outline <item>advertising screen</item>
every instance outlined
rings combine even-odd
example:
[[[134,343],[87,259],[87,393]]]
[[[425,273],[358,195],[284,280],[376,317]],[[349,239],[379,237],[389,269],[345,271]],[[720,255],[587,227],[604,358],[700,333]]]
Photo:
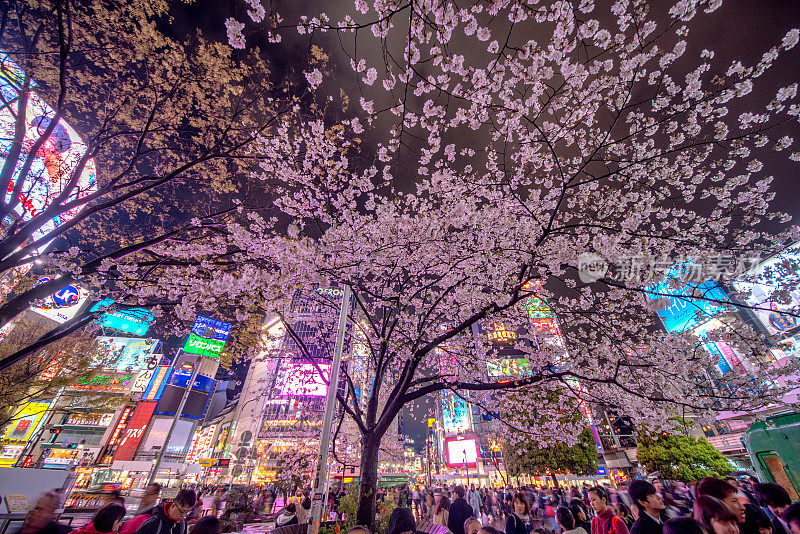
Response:
[[[80,378],[68,387],[72,389],[81,389],[113,392],[124,393],[128,392],[133,384],[133,377],[131,374],[119,373],[113,374],[105,374]]]
[[[106,369],[136,371],[147,368],[152,368],[153,354],[158,343],[158,339],[98,336],[97,339],[99,347],[96,364]]]
[[[146,308],[132,308],[120,309],[104,313],[99,317],[96,323],[106,327],[125,332],[130,333],[136,336],[144,336],[155,319],[155,315]],[[115,301],[111,299],[104,299],[93,307],[91,311],[96,311],[112,305]]]
[[[498,358],[487,361],[487,374],[491,377],[511,376],[532,375],[533,369],[528,359],[524,358]]]
[[[39,303],[31,306],[32,311],[56,322],[62,324],[71,319],[79,312],[89,296],[89,292],[78,285],[69,284],[64,287]],[[38,280],[37,285],[51,281],[51,277],[43,277]]]
[[[34,402],[25,404],[10,424],[6,433],[3,439],[18,441],[27,441],[33,433],[37,425],[44,415],[49,406],[49,402]]]
[[[452,468],[461,467],[476,467],[479,456],[479,451],[476,439],[472,438],[449,437],[445,439],[446,462],[447,466]]]
[[[715,282],[710,280],[700,284],[686,284],[679,288],[671,288],[666,281],[650,287],[647,289],[659,294],[657,295],[648,293],[648,299],[657,300],[665,295],[669,295],[669,306],[657,312],[668,332],[683,332],[702,322],[709,320],[715,315],[725,310],[723,306],[708,300],[703,300],[690,297],[694,293],[705,298],[724,302],[728,300],[728,296],[722,288]]]
[[[450,392],[445,392],[443,396],[442,416],[443,428],[446,433],[454,433],[463,432],[471,429],[471,422],[469,406],[465,400]]]
[[[170,375],[172,368],[171,366],[159,366],[156,370],[147,387],[144,391],[142,396],[142,400],[155,400],[159,399]]]
[[[308,363],[291,363],[287,365],[285,374],[280,387],[280,395],[285,396],[305,396],[324,397],[327,393],[327,386],[326,381],[329,380],[331,364],[319,364],[319,371],[315,365]],[[322,372],[323,377],[320,374],[320,369]]]
[[[55,115],[55,111],[34,92],[30,93],[26,109],[18,110],[19,95],[25,76],[19,67],[5,54],[0,51],[0,92],[6,105],[0,106],[0,166],[4,165],[14,141],[17,122],[24,121],[24,137],[22,141],[22,150],[17,159],[11,179],[6,188],[5,202],[8,202],[18,182],[22,181],[17,204],[14,208],[16,215],[27,221],[37,217],[51,204],[52,200],[64,192],[64,187],[80,172],[75,181],[76,186],[67,196],[65,203],[82,198],[96,189],[95,161],[90,158],[81,170],[78,165],[86,150],[86,145],[71,126],[61,119],[36,153],[31,166],[24,176],[20,175],[31,148],[43,136]],[[33,239],[38,239],[73,218],[83,209],[82,205],[57,215],[43,224],[32,235]],[[49,242],[37,248],[39,253],[43,252]]]
[[[792,271],[800,264],[800,243],[796,243],[780,254],[772,257],[761,263],[747,273],[747,281],[739,280],[732,285],[739,291],[751,293],[745,300],[748,305],[756,307],[753,311],[759,321],[771,335],[781,335],[797,330],[800,325],[798,318],[781,312],[790,311],[797,315],[800,310],[800,284],[798,284],[798,275]]]
[[[191,372],[176,370],[169,383],[164,388],[155,410],[155,414],[171,415],[175,414],[191,377]],[[202,375],[197,375],[193,386],[190,391],[181,414],[182,417],[200,419],[204,414],[215,380]]]
[[[154,412],[156,402],[140,402],[135,408],[127,425],[122,434],[122,439],[114,455],[114,460],[133,460],[137,449],[142,439]]]
[[[184,352],[218,359],[233,325],[210,318],[198,315],[184,347]]]

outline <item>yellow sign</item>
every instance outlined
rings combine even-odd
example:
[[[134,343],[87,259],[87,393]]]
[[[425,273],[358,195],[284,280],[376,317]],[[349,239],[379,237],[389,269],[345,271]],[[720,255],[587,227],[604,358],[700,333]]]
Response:
[[[216,459],[212,458],[200,458],[198,461],[199,465],[200,465],[205,468],[212,467],[216,461]]]
[[[49,402],[36,402],[23,405],[21,409],[16,411],[16,415],[3,439],[15,441],[27,441],[33,433],[38,423],[43,417],[49,406]]]
[[[487,333],[487,336],[490,341],[507,342],[516,339],[516,332],[506,329],[504,325],[500,323],[495,322],[493,331]]]
[[[428,418],[428,427],[431,428],[434,426],[435,422],[435,418]]]

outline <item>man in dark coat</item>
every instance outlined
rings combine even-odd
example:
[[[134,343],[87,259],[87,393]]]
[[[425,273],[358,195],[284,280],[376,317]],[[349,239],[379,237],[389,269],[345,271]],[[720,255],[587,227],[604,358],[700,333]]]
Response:
[[[662,534],[664,517],[662,515],[666,507],[661,497],[657,492],[655,486],[649,482],[642,480],[635,480],[629,486],[628,493],[633,504],[637,506],[640,512],[637,520],[631,527],[631,534]]]
[[[163,503],[153,508],[152,515],[137,529],[136,534],[186,534],[187,529],[186,524],[186,518],[192,510],[197,500],[194,490],[184,489],[179,491],[175,498],[171,501]]]
[[[467,519],[475,516],[474,512],[470,504],[466,501],[465,496],[466,492],[463,486],[457,485],[454,491],[457,497],[452,503],[450,507],[447,525],[450,531],[454,534],[464,534],[464,524]]]

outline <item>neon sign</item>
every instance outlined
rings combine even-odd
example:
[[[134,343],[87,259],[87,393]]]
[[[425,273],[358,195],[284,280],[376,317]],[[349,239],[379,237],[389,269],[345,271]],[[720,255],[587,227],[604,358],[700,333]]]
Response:
[[[315,365],[307,363],[302,364],[296,363],[289,364],[280,389],[280,395],[285,396],[307,396],[324,397],[327,393],[327,381],[329,380],[331,364],[319,364],[319,371]],[[322,372],[322,377],[320,374],[320,369]]]
[[[183,350],[187,353],[196,354],[212,358],[218,359],[232,328],[231,324],[220,321],[210,318],[198,315]]]
[[[132,382],[132,375],[109,376],[110,375],[98,375],[100,376],[83,377],[78,379],[76,383],[70,385],[69,387],[75,389],[83,389],[124,392],[129,390]]]
[[[488,340],[495,342],[500,342],[504,343],[516,339],[517,335],[516,332],[506,329],[502,323],[495,322],[493,331],[487,333]]]

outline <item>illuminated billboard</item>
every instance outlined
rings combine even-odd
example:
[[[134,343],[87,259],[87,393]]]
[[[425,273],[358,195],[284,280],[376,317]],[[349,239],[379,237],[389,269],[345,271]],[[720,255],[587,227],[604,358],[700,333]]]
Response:
[[[89,296],[89,292],[78,285],[68,284],[66,286],[43,300],[37,304],[32,305],[30,309],[36,313],[61,324],[75,317],[86,301]],[[53,279],[47,276],[41,278],[37,281],[37,285],[49,282]]]
[[[49,402],[35,402],[24,404],[10,424],[4,438],[5,440],[22,441],[26,441],[30,438],[39,422],[46,412],[49,406]]]
[[[145,390],[143,391],[142,400],[145,401],[158,400],[161,395],[170,375],[173,367],[166,365],[164,366],[160,366],[156,369],[154,374]]]
[[[158,343],[157,339],[99,336],[97,340],[99,348],[98,354],[94,363],[106,369],[134,371],[153,367],[154,352]]]
[[[466,467],[476,467],[479,456],[479,447],[476,439],[472,438],[453,437],[445,438],[446,465],[451,468]]]
[[[327,393],[327,386],[326,382],[330,377],[331,364],[318,364],[319,370],[314,364],[306,363],[288,363],[280,388],[280,395],[285,396],[303,396],[324,397]],[[321,369],[322,377],[320,374]]]
[[[557,325],[555,315],[544,298],[532,297],[525,302],[526,310],[531,323],[536,332],[550,334],[560,337],[561,333]]]
[[[469,406],[465,400],[451,392],[445,392],[443,395],[442,418],[443,428],[446,433],[456,433],[471,430],[471,423],[470,410]]]
[[[532,375],[533,369],[528,359],[524,358],[498,358],[487,361],[487,374],[491,377],[511,376]]]
[[[667,331],[672,332],[683,332],[701,323],[709,320],[718,313],[725,311],[725,306],[713,301],[728,302],[728,296],[725,292],[716,282],[709,280],[701,284],[693,283],[682,284],[680,288],[670,287],[668,282],[664,281],[648,287],[647,290],[659,294],[647,293],[649,300],[657,300],[666,296],[669,300],[669,306],[657,312]],[[669,270],[668,276],[672,277],[679,276],[681,266],[675,266]],[[698,295],[704,299],[693,298],[692,295]]]
[[[101,391],[123,393],[129,392],[133,384],[133,375],[121,373],[122,374],[104,375],[100,375],[80,378],[68,387],[72,389],[80,389]]]
[[[800,264],[800,243],[795,243],[783,252],[762,262],[748,272],[745,281],[740,280],[733,283],[736,290],[751,293],[744,301],[749,305],[759,309],[752,310],[760,322],[770,334],[780,336],[798,329],[800,322],[798,318],[784,312],[790,311],[796,315],[800,309],[800,286],[797,282],[798,275],[793,272]],[[788,291],[783,286],[788,285]]]
[[[184,347],[184,352],[218,359],[232,328],[231,324],[220,321],[210,318],[198,315]]]
[[[74,179],[74,187],[62,202],[66,204],[84,197],[96,189],[95,161],[90,158],[80,170],[79,165],[86,150],[86,145],[71,126],[63,120],[59,121],[37,151],[24,177],[20,175],[32,148],[43,136],[55,115],[55,111],[34,92],[29,93],[26,110],[18,110],[19,96],[25,77],[20,68],[5,54],[0,51],[0,92],[6,104],[0,108],[0,166],[4,165],[15,140],[16,127],[19,121],[24,125],[24,136],[22,140],[22,150],[17,158],[14,170],[6,189],[5,202],[9,202],[14,189],[18,189],[18,203],[14,207],[15,215],[27,221],[39,216],[55,198],[65,192],[63,188]],[[56,215],[32,233],[33,241],[40,238],[73,218],[83,209],[82,205]],[[40,254],[50,243],[46,243],[36,249]]]
[[[164,387],[154,413],[164,415],[175,415],[192,375],[190,371],[175,370],[168,384]],[[212,390],[215,384],[215,380],[202,375],[197,375],[191,388],[181,414],[182,417],[198,419],[202,418]]]
[[[744,358],[740,358],[740,356],[733,347],[724,342],[717,341],[717,342],[708,341],[703,344],[704,348],[712,355],[718,358],[717,366],[723,376],[733,370],[736,374],[743,375],[747,372],[744,362]]]
[[[138,336],[144,336],[155,319],[154,313],[144,308],[136,307],[138,308],[125,308],[103,313],[96,322],[97,324],[117,330],[129,333]],[[108,307],[116,302],[112,299],[103,299],[92,307],[90,311],[94,312]]]

